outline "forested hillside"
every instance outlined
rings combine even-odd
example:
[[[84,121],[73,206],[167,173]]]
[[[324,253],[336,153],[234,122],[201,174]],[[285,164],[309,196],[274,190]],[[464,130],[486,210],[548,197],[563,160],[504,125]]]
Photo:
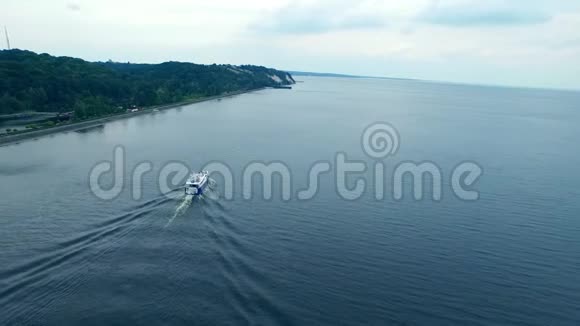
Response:
[[[76,118],[87,118],[118,112],[130,106],[146,106],[167,104],[226,93],[294,83],[291,75],[285,72],[258,66],[202,65],[189,63],[169,62],[158,64],[138,64],[107,62],[88,62],[80,59],[67,57],[58,57],[21,50],[0,50],[0,114],[9,114],[27,111],[58,112],[75,111]]]

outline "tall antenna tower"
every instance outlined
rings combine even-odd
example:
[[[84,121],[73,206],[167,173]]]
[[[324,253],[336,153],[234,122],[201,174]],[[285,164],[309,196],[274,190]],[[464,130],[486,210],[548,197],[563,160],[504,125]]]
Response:
[[[6,40],[7,49],[9,50],[11,49],[9,37],[8,33],[7,28],[5,25],[4,28]]]

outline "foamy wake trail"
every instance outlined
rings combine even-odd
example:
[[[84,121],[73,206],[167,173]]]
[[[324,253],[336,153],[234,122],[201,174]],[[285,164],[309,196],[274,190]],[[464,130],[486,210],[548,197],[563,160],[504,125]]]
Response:
[[[166,228],[171,225],[171,224],[175,219],[177,217],[183,215],[183,214],[191,205],[193,201],[193,196],[191,195],[186,195],[183,199],[179,206],[177,207],[175,212],[174,214],[165,226],[165,228]]]
[[[169,220],[165,226],[165,228],[169,227],[177,217],[182,216],[192,204],[195,197],[192,195],[185,195],[179,205],[176,209],[174,214]],[[201,203],[199,204],[204,203],[205,200],[218,201],[220,197],[219,193],[215,189],[217,186],[217,182],[210,178],[209,183],[203,194],[197,197],[201,200],[195,202]],[[174,199],[180,199],[178,197]]]

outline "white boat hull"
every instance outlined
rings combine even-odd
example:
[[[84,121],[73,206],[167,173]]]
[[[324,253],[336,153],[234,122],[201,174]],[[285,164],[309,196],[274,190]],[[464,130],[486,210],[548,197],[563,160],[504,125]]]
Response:
[[[187,181],[185,187],[185,194],[187,195],[198,196],[202,195],[206,188],[209,180],[209,173],[205,171],[200,172],[202,173],[196,173],[191,175]]]

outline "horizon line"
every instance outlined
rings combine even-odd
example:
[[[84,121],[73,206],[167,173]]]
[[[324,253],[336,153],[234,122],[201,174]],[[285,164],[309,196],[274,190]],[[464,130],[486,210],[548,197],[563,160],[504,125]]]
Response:
[[[520,85],[498,84],[492,84],[472,82],[452,81],[406,77],[373,76],[327,72],[318,72],[310,71],[292,70],[280,69],[291,74],[297,73],[297,76],[328,78],[341,78],[364,79],[377,79],[390,80],[413,81],[432,83],[457,85],[460,86],[473,86],[488,87],[505,88],[518,89],[541,90],[555,91],[572,92],[580,92],[580,88],[548,87],[550,86],[526,86]]]

